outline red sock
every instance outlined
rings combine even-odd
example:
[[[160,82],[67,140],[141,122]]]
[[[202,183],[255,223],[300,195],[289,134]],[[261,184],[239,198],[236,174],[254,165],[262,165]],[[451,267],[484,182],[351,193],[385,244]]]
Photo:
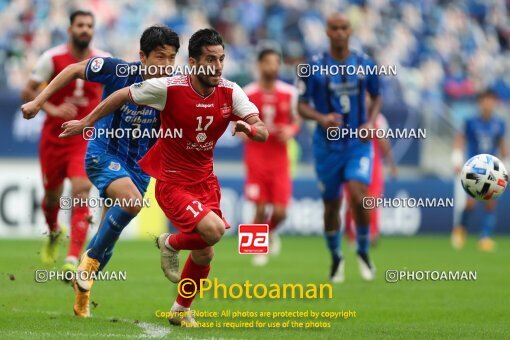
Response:
[[[207,278],[210,270],[210,265],[203,266],[195,263],[192,259],[190,254],[188,257],[181,274],[181,280],[187,278],[192,280],[196,283],[196,287],[200,287],[200,280]],[[194,298],[198,293],[197,289],[197,294],[189,298],[185,298],[178,294],[176,301],[178,304],[184,307],[189,308],[193,302]]]
[[[45,200],[43,198],[42,204],[42,208],[44,216],[50,232],[54,232],[58,231],[59,227],[57,220],[58,213],[60,208],[58,204],[53,207],[48,207],[46,204]]]
[[[68,255],[74,257],[79,258],[81,251],[86,240],[89,224],[88,217],[89,219],[89,209],[86,207],[81,207],[77,206],[72,208],[71,224],[70,241]]]
[[[199,234],[195,232],[191,233],[180,233],[174,234],[167,238],[167,245],[170,245],[173,249],[178,250],[196,250],[203,249],[210,246],[206,241],[205,242]]]

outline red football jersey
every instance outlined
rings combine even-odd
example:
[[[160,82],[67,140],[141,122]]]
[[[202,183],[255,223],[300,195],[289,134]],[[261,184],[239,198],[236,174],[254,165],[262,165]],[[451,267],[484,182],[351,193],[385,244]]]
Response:
[[[98,105],[101,100],[102,84],[77,79],[61,89],[49,98],[48,102],[54,105],[59,105],[65,102],[75,104],[78,110],[78,114],[74,119],[80,119],[87,115]],[[71,64],[81,62],[70,53],[67,43],[50,49],[41,55],[36,64],[31,74],[30,79],[40,83],[48,83],[66,67]],[[65,120],[47,115],[43,127],[41,138],[51,142],[53,144],[58,144],[64,146],[75,146],[78,144],[86,144],[87,141],[83,139],[81,135],[63,139],[57,138],[62,131],[61,125],[65,122]],[[95,49],[91,49],[91,53],[89,57],[98,56],[109,56],[108,53]]]
[[[172,77],[150,79],[130,86],[130,97],[136,104],[150,106],[160,111],[161,125],[161,136],[156,143],[139,163],[142,168],[146,173],[159,180],[171,182],[175,184],[190,185],[201,182],[211,175],[213,171],[213,150],[217,141],[229,126],[230,121],[241,119],[245,120],[254,115],[258,115],[257,107],[249,101],[248,97],[236,83],[223,79],[210,95],[203,97],[192,88],[189,76],[181,75]]]
[[[258,143],[251,140],[246,141],[245,150],[245,160],[253,165],[258,164],[265,167],[271,166],[278,167],[284,166],[288,161],[287,148],[287,144],[279,140],[277,136],[277,132],[282,126],[291,125],[293,121],[292,116],[297,114],[297,92],[294,87],[281,81],[277,80],[274,89],[269,91],[263,89],[255,82],[247,85],[244,89],[250,101],[256,105],[260,112],[260,119],[264,122],[269,133],[269,139],[264,143]],[[270,162],[267,161],[270,156]]]

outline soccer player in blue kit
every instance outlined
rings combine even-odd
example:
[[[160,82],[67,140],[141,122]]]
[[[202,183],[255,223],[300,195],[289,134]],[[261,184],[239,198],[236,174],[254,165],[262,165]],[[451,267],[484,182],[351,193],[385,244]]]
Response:
[[[303,74],[303,70],[298,70],[298,87],[300,91],[299,112],[303,118],[314,120],[318,123],[313,136],[313,146],[316,172],[318,177],[324,205],[324,222],[326,242],[332,258],[330,277],[332,282],[344,282],[344,263],[341,252],[340,212],[342,185],[346,183],[351,199],[351,204],[357,228],[357,254],[360,273],[363,279],[369,281],[374,279],[375,269],[369,258],[369,236],[370,210],[363,209],[363,200],[367,196],[368,186],[370,182],[373,157],[371,143],[367,140],[350,137],[337,139],[340,135],[338,130],[334,131],[330,128],[345,128],[351,130],[372,129],[377,114],[380,110],[381,102],[379,91],[379,81],[376,75],[342,72],[335,74],[329,74],[322,72]],[[329,51],[314,57],[310,63],[310,72],[315,65],[322,69],[335,65],[344,67],[339,69],[373,67],[373,63],[366,55],[349,49],[349,40],[352,30],[349,20],[342,13],[334,13],[327,20],[326,32],[330,43]]]
[[[499,155],[503,163],[508,155],[506,145],[504,140],[505,132],[505,123],[503,119],[494,115],[494,113],[498,100],[496,95],[492,90],[487,90],[478,95],[479,114],[466,120],[465,124],[464,131],[456,136],[452,159],[457,174],[462,170],[464,151],[468,159],[479,154],[486,154],[497,155],[499,150]],[[494,230],[496,226],[496,200],[490,200],[485,202],[485,214],[484,214],[478,247],[482,251],[490,252],[495,250],[495,244],[492,238]],[[465,208],[463,210],[461,216],[460,223],[453,228],[451,240],[452,246],[456,249],[460,249],[464,247],[466,239],[466,228],[476,205],[475,199],[468,196]]]
[[[147,106],[139,106],[133,103],[127,103],[118,110],[104,117],[87,116],[83,128],[94,126],[98,138],[89,140],[85,161],[87,174],[92,183],[98,188],[101,197],[123,202],[141,202],[151,178],[140,169],[138,162],[156,141],[155,134],[140,133],[138,139],[133,133],[130,138],[117,138],[116,134],[100,134],[99,130],[113,132],[117,130],[133,131],[135,129],[157,131],[160,125],[159,111]],[[157,72],[168,70],[168,66],[173,66],[180,44],[178,35],[167,26],[151,26],[144,31],[140,40],[140,61],[131,63],[115,58],[95,57],[66,67],[32,102],[25,104],[23,112],[28,119],[34,117],[47,99],[55,92],[76,78],[104,84],[103,100],[115,91],[150,78],[168,75]],[[136,203],[129,206],[113,206],[108,209],[103,209],[102,221],[97,233],[90,242],[87,250],[82,256],[78,271],[92,273],[102,269],[112,256],[113,248],[123,229],[137,215],[141,208],[141,204]],[[77,275],[73,284],[76,295],[74,309],[75,315],[82,317],[90,316],[89,306],[90,292],[93,282],[84,275]],[[63,124],[79,124],[83,121],[70,121]],[[152,72],[133,72],[136,68]]]

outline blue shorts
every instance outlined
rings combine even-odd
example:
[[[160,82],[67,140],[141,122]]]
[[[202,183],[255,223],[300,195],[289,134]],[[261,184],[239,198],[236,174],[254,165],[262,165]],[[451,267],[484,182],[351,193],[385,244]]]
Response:
[[[116,157],[105,152],[101,153],[91,153],[87,152],[85,159],[85,166],[87,175],[89,179],[97,188],[101,197],[106,198],[106,189],[114,180],[125,177],[129,177],[133,182],[143,197],[147,189],[151,177],[146,174],[140,169],[133,169],[126,166],[124,162]]]
[[[340,149],[331,149],[324,145],[324,147],[314,147],[315,164],[315,168],[319,181],[319,186],[323,199],[328,200],[333,200],[341,197],[342,183],[354,180],[366,184],[370,184],[373,161],[373,151],[371,142],[366,143],[360,143]]]

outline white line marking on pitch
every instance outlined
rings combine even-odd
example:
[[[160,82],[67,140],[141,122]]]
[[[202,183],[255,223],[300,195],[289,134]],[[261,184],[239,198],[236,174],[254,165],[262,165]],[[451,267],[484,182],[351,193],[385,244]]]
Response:
[[[142,330],[144,334],[136,336],[125,335],[108,333],[83,334],[67,332],[57,332],[60,334],[68,336],[94,336],[115,337],[133,337],[137,338],[141,337],[148,338],[162,338],[171,333],[171,329],[155,324],[147,322],[140,322],[136,323],[131,320],[125,319],[117,319],[120,321],[126,323],[135,325]],[[68,316],[68,314],[63,313],[55,311],[48,311],[32,310],[28,311],[16,308],[12,308],[11,311],[14,312],[26,312],[50,315],[53,316]],[[18,331],[21,333],[28,335],[46,335],[46,332]],[[93,317],[94,319],[107,320],[111,320],[111,318],[99,317]],[[56,334],[54,333],[48,333],[51,334]]]
[[[147,322],[140,322],[135,324],[140,327],[144,331],[145,335],[144,337],[156,338],[160,338],[164,337],[170,333],[171,333],[171,330],[165,327],[160,326],[156,324],[152,324]]]

